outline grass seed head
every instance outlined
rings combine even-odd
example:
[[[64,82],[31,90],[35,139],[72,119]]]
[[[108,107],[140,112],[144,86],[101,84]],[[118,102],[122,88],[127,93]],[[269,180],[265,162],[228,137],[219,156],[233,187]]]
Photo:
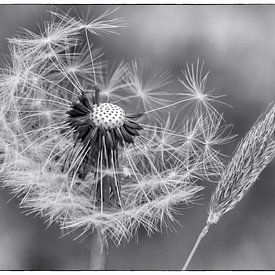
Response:
[[[267,111],[262,114],[239,144],[231,160],[224,171],[214,193],[212,194],[209,210],[208,224],[217,223],[221,216],[235,207],[237,203],[241,200],[253,185],[263,170],[273,159],[275,155],[275,105],[273,104]]]

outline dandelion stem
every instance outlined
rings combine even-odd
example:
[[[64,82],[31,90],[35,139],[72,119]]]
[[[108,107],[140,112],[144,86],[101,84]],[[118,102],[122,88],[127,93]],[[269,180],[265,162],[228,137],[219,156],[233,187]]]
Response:
[[[210,225],[208,222],[202,230],[196,241],[196,242],[191,251],[182,269],[183,270],[187,270],[188,266],[194,255],[201,241],[205,236],[207,233],[209,229]]]
[[[91,245],[90,254],[89,270],[105,270],[106,264],[107,248],[105,244],[100,232],[97,230],[95,230],[92,235]]]

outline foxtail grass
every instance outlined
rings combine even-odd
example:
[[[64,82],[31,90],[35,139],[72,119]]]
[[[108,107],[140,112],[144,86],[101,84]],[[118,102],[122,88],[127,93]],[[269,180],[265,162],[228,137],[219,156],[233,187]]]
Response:
[[[200,243],[207,233],[210,226],[217,223],[224,214],[236,207],[237,204],[243,199],[246,194],[252,187],[265,167],[272,161],[275,155],[275,104],[273,104],[261,115],[246,135],[241,141],[237,147],[235,153],[225,169],[217,186],[211,197],[211,200],[209,206],[209,215],[205,226],[199,235],[196,242],[187,259],[182,270],[186,270]]]

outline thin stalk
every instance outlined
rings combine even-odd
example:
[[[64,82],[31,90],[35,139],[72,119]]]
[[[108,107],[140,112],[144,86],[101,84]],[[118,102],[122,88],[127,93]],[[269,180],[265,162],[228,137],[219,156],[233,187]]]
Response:
[[[106,264],[107,253],[107,249],[106,245],[105,245],[100,232],[96,230],[95,230],[92,235],[91,244],[90,255],[89,270],[105,270]]]
[[[85,34],[88,46],[90,57],[92,65],[94,78],[95,84],[96,86],[97,84],[96,75],[95,71],[95,67],[92,54],[91,46],[89,41],[87,29],[85,27]]]
[[[192,249],[182,269],[183,271],[187,270],[188,266],[194,255],[201,241],[205,236],[207,233],[209,229],[210,225],[208,222],[202,230],[197,239],[195,244]]]

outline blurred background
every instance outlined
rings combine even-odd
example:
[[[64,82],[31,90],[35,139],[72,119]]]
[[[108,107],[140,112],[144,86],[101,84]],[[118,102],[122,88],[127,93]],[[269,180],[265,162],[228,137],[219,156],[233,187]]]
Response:
[[[205,68],[210,71],[208,88],[214,88],[221,94],[226,94],[224,101],[234,107],[216,106],[225,116],[227,122],[234,124],[233,134],[238,134],[238,138],[223,149],[224,153],[230,156],[238,141],[249,129],[260,114],[275,98],[275,6],[270,5],[121,5],[116,16],[126,19],[127,27],[122,30],[119,36],[108,36],[96,42],[106,49],[106,57],[114,61],[127,60],[138,58],[163,68],[177,76],[187,63],[195,63],[198,58],[205,61]],[[274,160],[264,171],[252,189],[234,210],[225,215],[217,225],[212,228],[198,250],[189,267],[194,270],[275,270],[275,165]],[[18,201],[10,196],[6,190],[1,190],[0,197],[0,270],[85,270],[88,265],[88,251],[89,239],[78,243],[70,236],[60,238],[60,230],[54,225],[47,229],[39,217],[24,216],[18,208]],[[202,199],[193,207],[181,206],[183,215],[177,217],[182,226],[175,224],[175,231],[171,232],[164,230],[149,237],[141,229],[137,239],[116,248],[110,243],[107,266],[108,270],[176,270],[181,268],[207,218],[207,205],[210,195],[214,188],[213,184],[208,184]],[[21,27],[37,31],[38,24],[48,17],[47,11],[53,6],[41,5],[0,5],[0,50],[3,55],[8,53],[6,38],[14,36]],[[98,15],[109,8],[116,8],[117,6],[94,5],[91,9],[92,14]],[[87,11],[88,7],[84,5],[73,6],[59,4],[58,8],[66,11],[73,7],[79,11]],[[1,55],[1,65],[5,61]]]

